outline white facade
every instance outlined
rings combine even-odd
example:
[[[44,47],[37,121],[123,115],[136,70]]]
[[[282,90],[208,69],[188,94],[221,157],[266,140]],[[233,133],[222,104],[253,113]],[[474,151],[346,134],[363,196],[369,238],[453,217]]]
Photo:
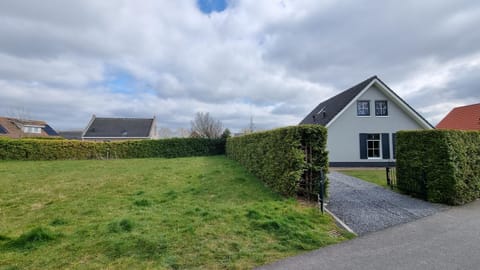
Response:
[[[375,80],[363,90],[339,113],[326,125],[328,132],[327,148],[329,152],[329,160],[332,166],[353,166],[357,165],[361,166],[376,165],[380,166],[389,162],[394,162],[394,150],[395,132],[402,130],[432,129],[432,126],[421,117],[410,107],[380,81]],[[359,116],[357,105],[359,101],[368,101],[369,105],[369,116]],[[375,100],[381,103],[386,101],[387,105],[387,116],[376,116]],[[364,103],[359,107],[364,107]]]

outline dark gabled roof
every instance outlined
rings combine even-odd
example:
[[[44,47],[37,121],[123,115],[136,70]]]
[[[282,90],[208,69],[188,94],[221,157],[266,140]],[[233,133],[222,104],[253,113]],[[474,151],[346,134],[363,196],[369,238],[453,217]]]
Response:
[[[300,122],[300,124],[319,124],[325,126],[346,106],[366,87],[370,84],[373,80],[378,79],[377,76],[372,76],[364,81],[352,87],[321,103]]]
[[[81,140],[83,132],[84,131],[59,131],[58,134],[63,138],[71,140]]]
[[[154,122],[154,118],[94,118],[93,120],[87,128],[83,137],[114,138],[145,138],[149,137],[152,126]]]

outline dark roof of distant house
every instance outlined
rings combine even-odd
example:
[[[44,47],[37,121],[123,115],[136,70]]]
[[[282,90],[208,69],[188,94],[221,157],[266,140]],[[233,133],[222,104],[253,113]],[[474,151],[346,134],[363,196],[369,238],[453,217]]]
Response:
[[[84,131],[60,131],[58,132],[59,136],[60,136],[66,139],[73,140],[81,140],[83,132]]]
[[[20,119],[8,117],[0,117],[0,136],[3,137],[15,138],[32,137],[43,137],[58,136],[57,132],[52,128],[44,121],[32,120]],[[23,126],[31,126],[41,128],[40,133],[27,133],[23,131]]]
[[[321,103],[299,123],[302,124],[319,124],[325,126],[346,106],[366,87],[375,79],[377,79],[377,76],[373,76],[356,85],[326,100]]]
[[[93,120],[87,128],[83,137],[100,138],[149,138],[151,130],[154,126],[155,118],[98,118],[94,116]]]
[[[469,130],[480,130],[480,103],[476,103],[478,104],[473,104],[465,106],[457,107],[451,111],[437,124],[436,128],[441,129],[446,129]]]

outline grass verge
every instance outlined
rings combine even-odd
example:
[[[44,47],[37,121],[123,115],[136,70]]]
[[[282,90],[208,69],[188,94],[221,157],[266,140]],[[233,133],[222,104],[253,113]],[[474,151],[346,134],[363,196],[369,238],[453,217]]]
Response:
[[[335,170],[337,171],[344,174],[361,179],[368,182],[390,189],[391,188],[387,185],[385,168],[381,168],[379,169],[345,169]]]
[[[193,268],[208,269],[241,269],[250,268],[303,252],[349,239],[352,235],[336,227],[331,217],[320,215],[315,208],[290,199],[285,199],[271,192],[257,179],[249,174],[234,162],[222,156],[170,159],[147,159],[76,161],[14,161],[0,162],[0,264],[8,269],[130,269],[134,268],[177,269]]]

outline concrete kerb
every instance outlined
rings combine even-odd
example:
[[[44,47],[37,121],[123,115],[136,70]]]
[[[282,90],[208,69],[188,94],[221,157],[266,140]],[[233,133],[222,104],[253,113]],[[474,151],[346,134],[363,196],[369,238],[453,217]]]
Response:
[[[356,233],[347,225],[339,218],[329,210],[325,207],[324,206],[324,210],[333,217],[338,226],[339,226],[351,233],[355,235],[356,236],[358,236],[358,234]]]

